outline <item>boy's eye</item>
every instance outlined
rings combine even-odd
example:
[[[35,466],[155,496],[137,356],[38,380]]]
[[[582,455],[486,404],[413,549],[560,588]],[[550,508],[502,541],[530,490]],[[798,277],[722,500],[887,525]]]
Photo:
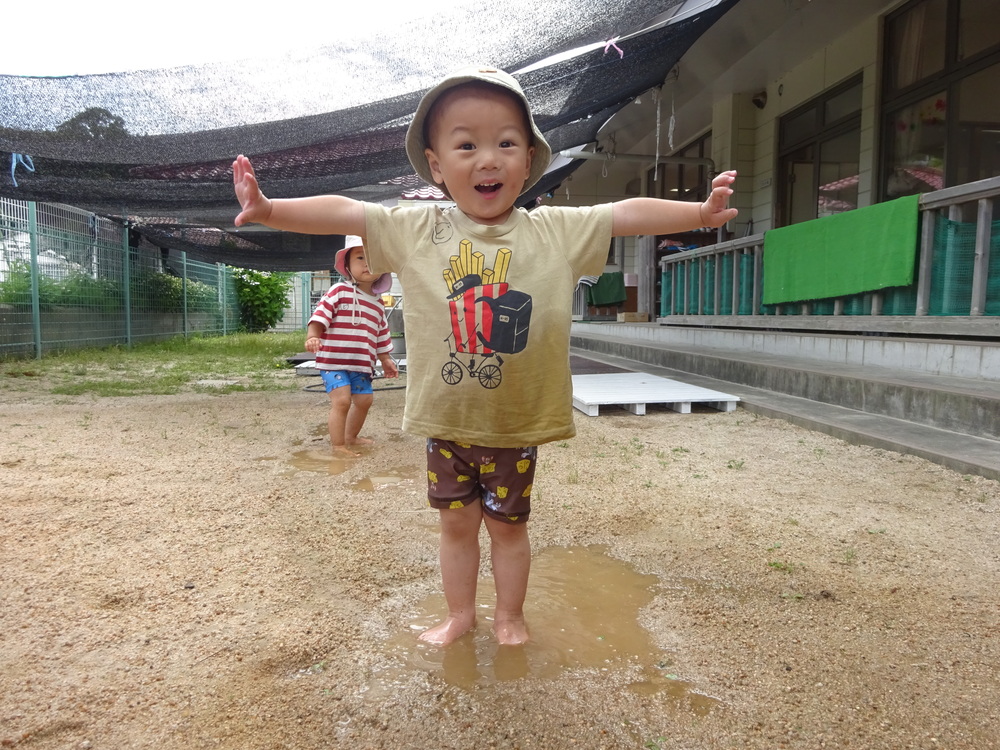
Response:
[[[472,150],[476,147],[471,143],[464,143],[459,146],[460,151],[461,150]]]
[[[514,145],[513,141],[507,140],[500,142],[500,147],[503,148],[510,148],[514,147]]]

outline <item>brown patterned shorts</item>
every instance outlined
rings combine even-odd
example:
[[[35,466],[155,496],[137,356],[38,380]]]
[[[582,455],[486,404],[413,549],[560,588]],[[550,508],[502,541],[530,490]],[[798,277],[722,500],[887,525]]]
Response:
[[[513,448],[493,448],[476,446],[429,438],[427,444],[428,500],[430,506],[437,509],[461,508],[475,501],[481,501],[484,513],[503,522],[515,524],[527,522],[530,511],[530,499],[537,457],[537,447]]]

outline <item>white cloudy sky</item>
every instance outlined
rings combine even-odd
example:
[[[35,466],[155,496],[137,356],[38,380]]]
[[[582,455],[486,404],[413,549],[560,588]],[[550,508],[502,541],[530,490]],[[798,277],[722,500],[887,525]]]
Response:
[[[376,3],[338,0],[281,0],[277,3],[233,2],[226,0],[175,0],[159,3],[145,3],[134,0],[93,0],[86,2],[33,3],[26,0],[10,0],[2,10],[3,42],[0,46],[0,74],[42,76],[82,75],[179,66],[244,57],[262,52],[276,55],[295,47],[322,45],[338,34],[349,34],[351,29],[372,29],[376,24],[397,23],[456,4],[455,0],[380,0]]]

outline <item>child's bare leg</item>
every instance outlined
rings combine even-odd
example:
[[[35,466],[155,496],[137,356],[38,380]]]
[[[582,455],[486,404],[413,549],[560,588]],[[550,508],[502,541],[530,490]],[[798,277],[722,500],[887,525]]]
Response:
[[[350,409],[348,413],[345,428],[345,445],[369,445],[374,442],[367,438],[360,437],[359,433],[366,419],[369,410],[373,402],[373,394],[354,394]]]
[[[496,593],[496,606],[494,622],[494,632],[501,645],[518,645],[527,642],[529,636],[523,612],[531,560],[531,550],[526,523],[510,524],[485,515],[484,519],[491,538],[491,554]]]
[[[329,393],[331,407],[328,419],[328,428],[332,450],[335,455],[346,455],[352,457],[361,455],[350,450],[345,443],[346,426],[351,404],[351,395],[349,385],[332,389]]]
[[[480,560],[479,530],[482,519],[481,505],[476,501],[462,508],[440,510],[441,531],[440,550],[440,561],[443,587],[449,613],[442,622],[420,634],[419,639],[437,645],[447,645],[474,627],[476,622],[475,602]]]

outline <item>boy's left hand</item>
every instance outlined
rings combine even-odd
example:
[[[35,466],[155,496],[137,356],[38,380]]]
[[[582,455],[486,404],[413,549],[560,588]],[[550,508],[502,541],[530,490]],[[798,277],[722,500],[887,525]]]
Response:
[[[389,378],[397,378],[399,373],[398,367],[395,361],[389,357],[381,360],[383,373],[384,377]]]
[[[734,192],[731,186],[736,178],[736,170],[731,170],[720,173],[712,180],[712,191],[709,197],[699,208],[701,219],[706,227],[718,227],[735,218],[738,212],[736,208],[728,208],[728,198]]]
[[[261,191],[258,184],[253,166],[248,158],[241,154],[233,163],[234,189],[242,209],[235,219],[234,224],[238,227],[248,223],[264,223],[270,215],[271,209],[271,203]]]

